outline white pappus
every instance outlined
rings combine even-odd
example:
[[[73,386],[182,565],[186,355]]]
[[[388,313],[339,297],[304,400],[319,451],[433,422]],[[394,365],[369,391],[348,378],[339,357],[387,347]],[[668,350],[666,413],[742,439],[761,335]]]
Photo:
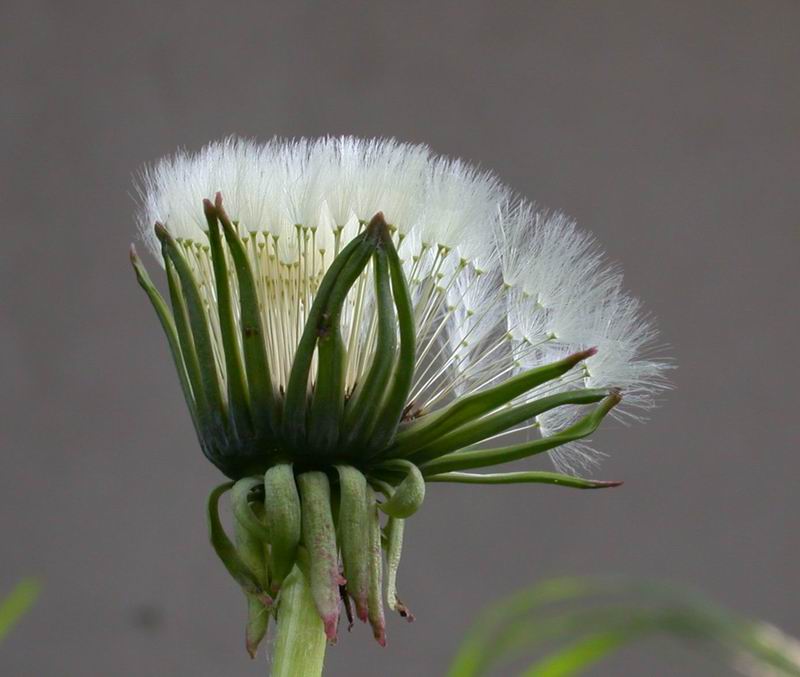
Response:
[[[416,368],[409,411],[431,411],[446,404],[451,397],[481,390],[520,372],[593,346],[598,352],[578,368],[530,392],[507,406],[575,387],[613,387],[621,389],[624,401],[614,414],[634,418],[653,406],[655,396],[668,385],[664,375],[670,364],[652,355],[657,333],[636,300],[623,291],[621,271],[608,264],[593,239],[562,214],[546,211],[515,195],[492,174],[462,161],[435,155],[427,147],[388,139],[366,140],[350,137],[328,137],[319,139],[273,140],[263,143],[233,138],[210,144],[196,153],[179,153],[160,161],[141,174],[139,227],[150,250],[161,261],[161,246],[153,232],[153,223],[162,222],[181,245],[202,287],[212,324],[219,377],[225,383],[225,367],[202,200],[221,192],[227,211],[243,236],[258,285],[259,304],[264,317],[275,392],[284,391],[307,314],[322,276],[338,251],[380,210],[390,226],[414,298],[418,338]],[[347,348],[345,387],[350,393],[370,368],[376,341],[376,315],[370,266],[348,296],[342,317],[342,331]],[[577,420],[582,406],[557,407],[514,429],[549,435]],[[550,452],[558,468],[585,466],[594,456],[587,446],[573,443]],[[238,288],[234,274],[230,281],[234,297]]]

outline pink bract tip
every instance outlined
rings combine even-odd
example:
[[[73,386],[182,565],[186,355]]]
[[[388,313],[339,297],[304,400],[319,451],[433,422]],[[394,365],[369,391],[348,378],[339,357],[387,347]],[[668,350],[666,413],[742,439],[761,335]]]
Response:
[[[335,642],[337,638],[338,614],[330,614],[323,617],[323,622],[326,636],[329,641]]]

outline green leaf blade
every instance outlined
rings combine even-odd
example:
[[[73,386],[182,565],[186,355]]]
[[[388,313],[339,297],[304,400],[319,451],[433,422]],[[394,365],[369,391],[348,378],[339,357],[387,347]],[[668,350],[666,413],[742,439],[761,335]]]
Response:
[[[522,677],[570,677],[579,674],[608,656],[623,646],[637,639],[643,630],[637,626],[633,627],[594,633],[571,644],[530,667],[522,673]]]
[[[41,585],[37,579],[31,578],[25,578],[18,583],[11,592],[4,599],[0,600],[0,644],[10,631],[33,606],[41,591]]]

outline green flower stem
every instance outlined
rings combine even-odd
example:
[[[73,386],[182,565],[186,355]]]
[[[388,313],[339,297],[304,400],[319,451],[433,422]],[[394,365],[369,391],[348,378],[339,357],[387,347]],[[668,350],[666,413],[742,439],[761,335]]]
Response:
[[[308,582],[296,565],[282,584],[279,601],[276,639],[273,648],[271,677],[319,677],[322,673],[327,642],[322,622],[317,612]]]

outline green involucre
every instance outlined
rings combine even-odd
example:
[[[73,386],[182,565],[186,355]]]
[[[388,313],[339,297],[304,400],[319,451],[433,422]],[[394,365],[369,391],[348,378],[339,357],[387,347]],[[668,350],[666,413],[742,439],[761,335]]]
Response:
[[[529,442],[492,449],[473,451],[463,451],[449,454],[422,465],[422,472],[426,477],[449,472],[490,466],[522,459],[554,448],[561,445],[586,437],[595,431],[605,416],[620,400],[619,394],[612,394],[590,413],[575,424],[551,436]]]

